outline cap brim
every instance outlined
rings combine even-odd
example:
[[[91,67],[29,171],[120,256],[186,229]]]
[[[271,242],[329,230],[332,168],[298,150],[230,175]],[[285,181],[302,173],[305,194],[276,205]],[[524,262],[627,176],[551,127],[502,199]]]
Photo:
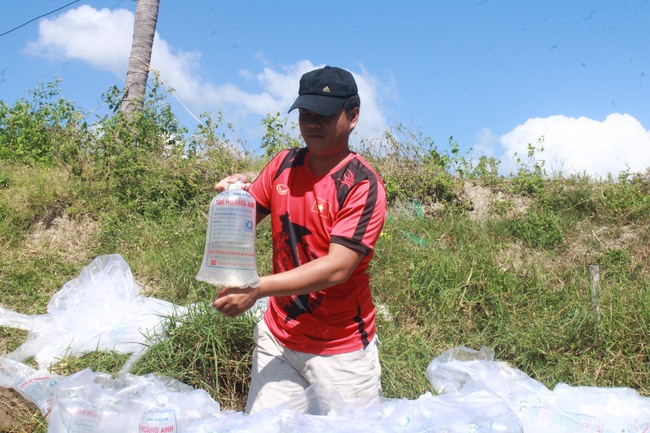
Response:
[[[289,110],[289,112],[297,108],[301,108],[309,110],[323,116],[330,116],[336,113],[342,106],[345,101],[345,98],[334,97],[318,95],[299,95]]]

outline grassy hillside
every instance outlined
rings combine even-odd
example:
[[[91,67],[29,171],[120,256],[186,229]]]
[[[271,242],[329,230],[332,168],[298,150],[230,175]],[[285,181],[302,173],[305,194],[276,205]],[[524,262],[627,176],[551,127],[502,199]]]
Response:
[[[508,362],[551,388],[557,383],[606,387],[630,387],[650,396],[650,170],[640,174],[623,173],[608,179],[547,174],[534,146],[520,161],[520,170],[510,176],[498,175],[496,162],[486,158],[471,163],[458,154],[455,144],[443,151],[427,138],[398,126],[380,142],[365,143],[357,150],[373,163],[386,182],[390,214],[377,246],[371,273],[374,295],[381,312],[379,326],[385,396],[414,398],[431,390],[424,371],[434,357],[453,346],[492,347],[496,358]],[[219,120],[203,115],[204,124],[189,137],[154,86],[142,115],[130,123],[117,113],[90,120],[58,95],[56,84],[44,86],[10,108],[0,101],[0,304],[25,314],[44,314],[49,298],[100,254],[122,254],[146,295],[185,305],[197,303],[184,325],[169,328],[169,336],[136,364],[131,372],[165,374],[206,390],[226,409],[242,410],[247,388],[254,319],[226,319],[209,308],[215,289],[194,279],[203,254],[207,209],[214,183],[230,172],[257,173],[272,153],[296,142],[277,117],[266,118],[265,157],[255,157],[237,149],[241,147],[227,139]],[[1,410],[14,422],[8,431],[47,431],[37,409],[2,388]],[[118,372],[127,356],[108,353],[97,353],[63,360],[51,369],[67,375],[87,367],[97,371]],[[269,272],[271,256],[268,222],[258,226],[258,261],[261,274]],[[12,351],[24,341],[26,332],[0,327],[0,356]],[[110,92],[105,96],[109,105],[120,95]]]

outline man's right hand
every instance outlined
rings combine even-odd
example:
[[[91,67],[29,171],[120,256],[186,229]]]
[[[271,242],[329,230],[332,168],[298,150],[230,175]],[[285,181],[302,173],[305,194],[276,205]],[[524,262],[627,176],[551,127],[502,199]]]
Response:
[[[248,286],[236,288],[228,287],[221,289],[221,290],[213,301],[213,308],[222,314],[232,318],[240,315],[251,308],[259,297],[259,286],[255,287]]]
[[[228,189],[228,186],[235,183],[240,182],[242,183],[241,189],[248,191],[250,185],[250,181],[245,175],[241,174],[233,174],[218,182],[214,187],[214,190],[218,193],[222,192]]]

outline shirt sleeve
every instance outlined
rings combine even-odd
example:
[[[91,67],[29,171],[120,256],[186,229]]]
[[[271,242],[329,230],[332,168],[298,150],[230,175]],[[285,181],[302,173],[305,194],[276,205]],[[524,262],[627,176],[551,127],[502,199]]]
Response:
[[[260,174],[251,185],[249,192],[255,200],[257,204],[257,210],[262,213],[269,214],[271,211],[271,194],[273,182],[273,178],[277,168],[278,161],[281,161],[281,155],[285,152],[281,152],[272,159],[265,167]]]
[[[350,192],[338,213],[331,232],[331,242],[338,243],[367,255],[371,252],[381,232],[386,216],[386,199],[384,187],[381,182],[376,179],[370,179],[357,184]]]

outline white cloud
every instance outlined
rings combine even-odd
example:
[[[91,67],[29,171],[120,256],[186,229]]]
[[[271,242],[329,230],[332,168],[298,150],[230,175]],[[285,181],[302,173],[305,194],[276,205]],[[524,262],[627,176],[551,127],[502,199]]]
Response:
[[[53,19],[44,19],[39,22],[39,36],[37,40],[28,44],[27,49],[31,54],[43,56],[53,61],[80,60],[88,63],[97,69],[109,71],[117,76],[125,75],[131,44],[134,18],[132,12],[124,9],[111,10],[107,9],[98,10],[86,5],[69,11]]]
[[[634,172],[643,172],[650,166],[650,131],[646,130],[637,119],[628,114],[612,113],[602,121],[595,120],[584,117],[575,118],[558,115],[545,118],[533,118],[516,127],[511,131],[498,138],[504,151],[501,166],[505,173],[516,172],[517,168],[514,156],[515,152],[523,159],[527,158],[528,144],[545,149],[536,158],[545,161],[545,167],[548,173],[561,173],[565,174],[584,173],[594,176],[605,176],[609,174],[617,174],[628,169]]]
[[[182,51],[174,52],[172,47],[156,32],[152,52],[151,65],[154,70],[159,72],[162,80],[166,85],[174,90],[180,98],[186,102],[193,103],[200,99],[201,90],[204,85],[199,77],[195,72],[199,65],[201,58],[201,54],[197,51],[182,52]],[[119,75],[120,79],[124,77],[126,70],[125,68]]]
[[[471,155],[477,158],[482,156],[489,157],[495,157],[494,147],[498,146],[499,140],[498,136],[489,129],[487,128],[483,128],[477,133],[476,138],[477,142],[472,149]]]
[[[360,73],[352,72],[357,83],[361,100],[361,111],[359,123],[356,129],[357,135],[364,138],[369,138],[380,137],[384,131],[388,128],[388,123],[382,109],[382,102],[384,97],[389,97],[392,92],[387,90],[391,87],[385,84],[371,73],[362,67]]]
[[[321,66],[306,60],[274,68],[268,59],[255,55],[263,66],[260,72],[241,70],[240,75],[256,90],[249,91],[231,83],[214,83],[203,80],[198,72],[202,53],[195,51],[185,52],[176,50],[156,32],[151,61],[152,68],[159,72],[163,83],[174,90],[176,96],[196,115],[208,110],[214,114],[221,109],[226,121],[231,122],[251,142],[256,143],[263,133],[260,120],[269,113],[287,116],[287,110],[297,95],[299,79],[303,73]],[[109,71],[122,81],[125,77],[131,45],[134,17],[133,12],[123,9],[97,9],[84,5],[53,18],[40,21],[38,39],[28,45],[28,50],[35,55],[39,55],[54,61],[78,60],[87,63],[100,70]],[[353,72],[362,98],[361,120],[355,133],[361,136],[379,136],[386,129],[387,121],[382,111],[378,89],[386,87],[366,69],[362,68],[360,72]]]
[[[287,112],[297,95],[300,77],[306,72],[323,66],[314,64],[307,60],[302,60],[290,65],[285,65],[275,68],[268,66],[264,67],[262,71],[257,73],[245,70],[240,71],[240,75],[252,81],[255,87],[262,87],[260,92],[247,92],[231,84],[215,85],[211,83],[204,84],[197,93],[185,97],[195,100],[205,106],[216,105],[222,108],[232,122],[239,124],[253,117],[256,125],[260,125],[260,119],[264,117],[269,113],[274,114],[279,112],[283,117],[288,116],[292,121],[297,122],[297,117],[294,112],[289,116]],[[355,132],[362,137],[379,137],[387,126],[387,121],[382,111],[377,90],[381,85],[380,81],[366,70],[362,69],[360,73],[351,71],[357,83],[362,100],[361,109],[361,118]],[[261,135],[261,126],[258,133]]]

